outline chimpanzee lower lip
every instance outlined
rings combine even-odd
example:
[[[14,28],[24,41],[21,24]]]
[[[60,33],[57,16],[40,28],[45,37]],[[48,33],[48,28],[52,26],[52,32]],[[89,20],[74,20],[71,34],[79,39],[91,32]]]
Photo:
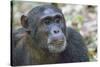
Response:
[[[50,44],[57,45],[61,45],[65,42],[62,40],[58,40],[60,41],[57,41],[49,43]]]

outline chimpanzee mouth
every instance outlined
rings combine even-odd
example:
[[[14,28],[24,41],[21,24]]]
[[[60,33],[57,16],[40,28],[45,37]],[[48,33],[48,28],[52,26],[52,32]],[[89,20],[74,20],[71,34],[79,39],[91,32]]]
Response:
[[[62,46],[63,43],[64,45],[64,40],[57,40],[59,41],[54,41],[48,44],[51,44],[55,46]]]
[[[62,38],[54,38],[52,39],[48,38],[48,50],[52,53],[59,53],[65,50],[66,46],[67,46],[66,39],[65,37],[60,37]]]
[[[60,39],[62,40],[52,41],[50,42],[48,46],[50,52],[53,53],[59,53],[65,50],[66,46],[67,46],[66,41],[66,39]]]

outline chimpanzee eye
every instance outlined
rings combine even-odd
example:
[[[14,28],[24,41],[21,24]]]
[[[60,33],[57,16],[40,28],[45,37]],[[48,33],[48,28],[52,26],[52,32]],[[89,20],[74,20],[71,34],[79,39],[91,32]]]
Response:
[[[61,22],[60,18],[56,18],[55,21],[56,23],[60,23]]]
[[[50,20],[49,19],[45,19],[44,22],[46,24],[50,24]]]

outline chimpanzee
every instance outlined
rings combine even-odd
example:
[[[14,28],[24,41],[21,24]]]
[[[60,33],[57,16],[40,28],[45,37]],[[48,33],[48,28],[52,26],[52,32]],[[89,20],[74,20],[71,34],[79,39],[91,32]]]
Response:
[[[65,21],[64,15],[63,15],[62,11],[58,8],[52,5],[42,5],[34,8],[26,15],[28,16],[22,15],[21,18],[21,23],[23,27],[19,29],[15,32],[12,33],[12,46],[11,60],[11,64],[12,66],[29,65],[46,64],[64,63],[79,62],[84,62],[89,61],[89,59],[87,53],[87,49],[84,43],[82,36],[77,32],[73,29],[66,26]]]

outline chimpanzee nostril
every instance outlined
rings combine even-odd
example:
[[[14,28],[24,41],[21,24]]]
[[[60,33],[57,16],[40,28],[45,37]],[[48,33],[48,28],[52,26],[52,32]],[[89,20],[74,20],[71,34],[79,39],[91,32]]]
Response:
[[[59,30],[54,30],[55,35],[57,33],[59,33]]]

